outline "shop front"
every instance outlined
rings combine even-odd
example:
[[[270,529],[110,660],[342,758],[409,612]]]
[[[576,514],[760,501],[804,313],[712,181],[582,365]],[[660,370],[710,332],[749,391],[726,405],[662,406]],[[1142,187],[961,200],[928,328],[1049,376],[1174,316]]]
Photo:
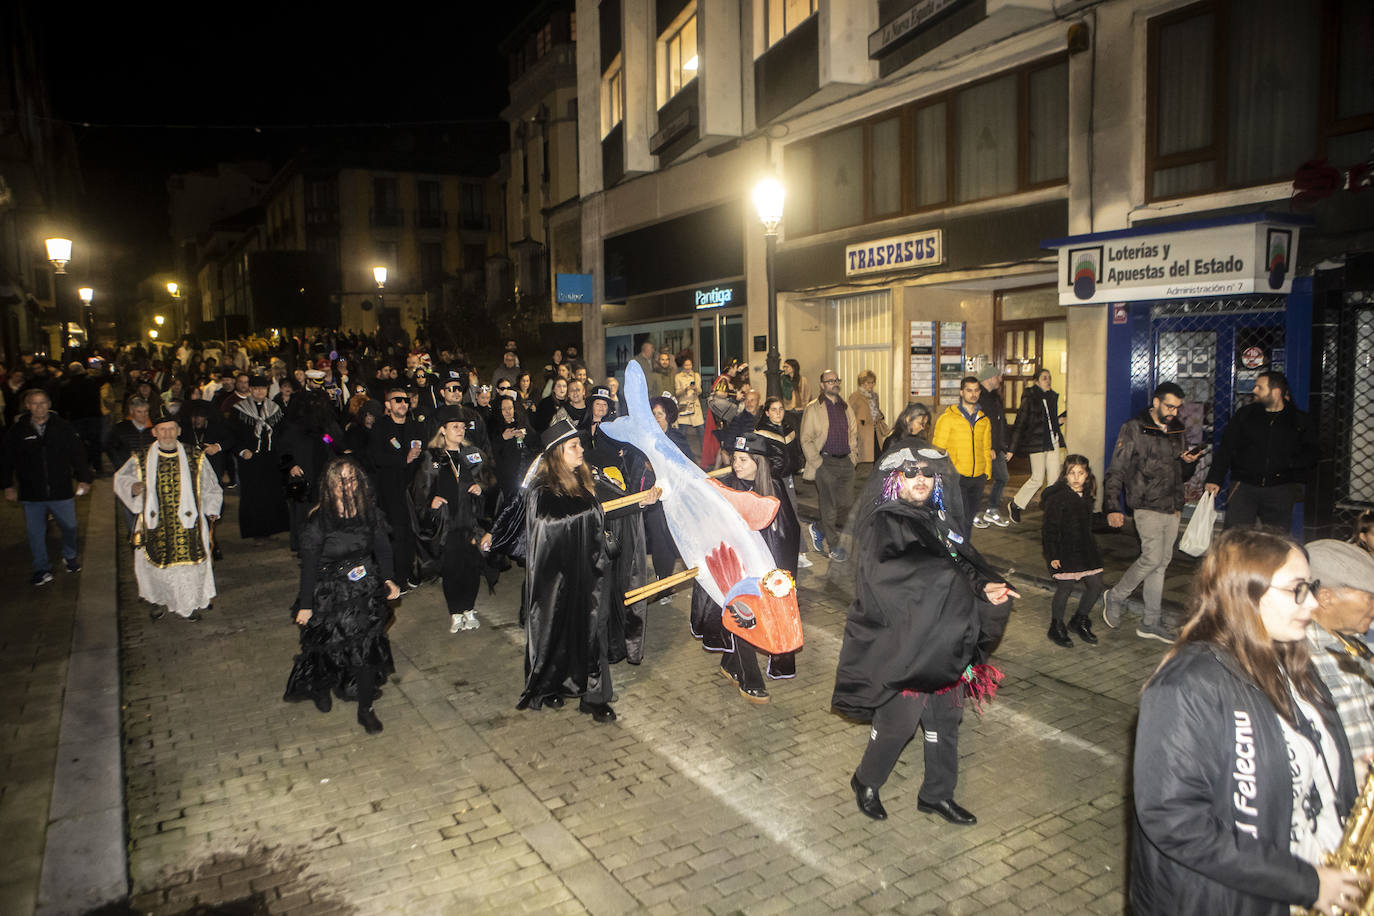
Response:
[[[609,304],[602,307],[607,372],[623,380],[624,370],[646,340],[653,344],[656,352],[666,351],[675,355],[689,349],[705,385],[716,377],[724,364],[746,358],[747,287],[742,278],[690,289],[633,297],[623,304]]]
[[[1311,222],[1289,214],[1252,213],[1055,239],[1044,244],[1058,250],[1058,299],[1061,306],[1100,308],[1108,311],[1105,362],[1104,452],[1099,467],[1105,468],[1121,424],[1150,405],[1151,393],[1160,382],[1177,382],[1186,394],[1181,414],[1189,444],[1209,447],[1185,489],[1190,503],[1200,497],[1214,448],[1234,411],[1250,402],[1256,378],[1265,370],[1283,371],[1290,382],[1295,406],[1307,410],[1312,337],[1312,278],[1294,276],[1300,231]],[[1217,505],[1224,509],[1224,489]]]

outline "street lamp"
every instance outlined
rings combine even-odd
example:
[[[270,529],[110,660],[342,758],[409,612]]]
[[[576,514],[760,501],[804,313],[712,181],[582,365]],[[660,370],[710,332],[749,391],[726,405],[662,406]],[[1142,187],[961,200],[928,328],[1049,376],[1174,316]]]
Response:
[[[165,322],[165,317],[162,315],[154,315],[154,321],[160,328]]]
[[[768,177],[759,182],[755,187],[753,194],[754,204],[765,231],[766,249],[766,274],[768,298],[768,329],[769,347],[766,366],[767,395],[780,397],[782,393],[780,365],[781,360],[778,345],[777,295],[775,280],[775,260],[777,229],[782,219],[784,192],[782,184],[775,177]]]
[[[87,338],[86,342],[88,347],[94,347],[94,323],[92,302],[93,298],[93,289],[89,287],[80,287],[78,291],[78,296],[83,304]]]
[[[384,288],[387,279],[388,269],[384,266],[375,266],[372,270],[375,282],[380,290]]]
[[[175,282],[167,282],[166,287],[170,295],[174,298],[179,298],[179,285]]]
[[[158,339],[158,330],[154,329],[150,329],[148,333],[150,338],[154,340]]]
[[[65,269],[71,258],[72,244],[71,240],[63,238],[50,238],[45,241],[49,260],[54,266],[56,274],[65,274]]]

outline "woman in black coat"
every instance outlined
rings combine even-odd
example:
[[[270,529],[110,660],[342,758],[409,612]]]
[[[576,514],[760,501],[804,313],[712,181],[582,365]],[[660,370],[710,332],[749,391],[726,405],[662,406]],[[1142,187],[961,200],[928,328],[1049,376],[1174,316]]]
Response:
[[[1044,557],[1057,586],[1052,602],[1052,618],[1047,636],[1050,640],[1066,649],[1074,644],[1067,633],[1071,630],[1087,643],[1096,645],[1098,638],[1092,633],[1089,614],[1104,590],[1102,558],[1092,532],[1092,517],[1096,483],[1087,457],[1073,453],[1067,457],[1058,481],[1046,489],[1042,499],[1043,508],[1042,545]],[[1083,582],[1084,591],[1076,613],[1065,627],[1064,618],[1069,598],[1078,582]]]
[[[343,453],[345,447],[343,430],[339,426],[329,399],[322,391],[307,391],[294,398],[281,426],[281,466],[286,475],[284,482],[287,492],[291,548],[298,551],[300,532],[311,509],[320,499],[319,483],[324,466],[335,456]]]
[[[535,443],[537,439],[528,417],[513,398],[502,397],[500,405],[500,413],[488,423],[488,437],[491,444],[493,464],[501,494],[506,501],[515,498],[526,471],[538,453]]]
[[[1060,465],[1059,450],[1063,443],[1063,435],[1060,427],[1059,396],[1051,387],[1052,379],[1050,371],[1042,368],[1036,375],[1035,383],[1024,388],[1014,427],[1010,437],[1009,449],[1014,453],[1023,453],[1029,456],[1032,471],[1031,476],[1018,490],[1009,504],[1008,512],[1014,522],[1020,522],[1022,512],[1041,487],[1058,478]]]
[[[568,383],[565,379],[558,378],[553,381],[551,393],[540,401],[533,417],[533,423],[534,431],[541,435],[552,423],[555,415],[559,409],[566,408]]]
[[[958,764],[958,734],[964,696],[990,696],[1000,676],[985,663],[1005,627],[1010,598],[1019,597],[962,537],[943,512],[945,490],[938,467],[948,461],[940,452],[933,458],[903,447],[889,454],[877,467],[883,482],[878,504],[860,521],[856,597],[846,620],[832,703],[838,712],[872,724],[868,746],[851,782],[860,811],[875,820],[887,818],[878,793],[919,724],[925,728],[925,778],[917,797],[917,810],[934,813],[957,825],[976,824],[976,818],[953,800]]]
[[[356,700],[358,721],[370,735],[381,732],[383,726],[372,708],[376,693],[394,669],[386,628],[391,612],[384,601],[400,597],[393,571],[388,527],[377,506],[368,478],[356,461],[349,457],[332,461],[324,470],[320,486],[321,499],[301,530],[301,574],[295,621],[300,628],[300,652],[295,658],[284,696],[288,702],[313,700],[322,713],[332,709],[331,690],[339,699]]]

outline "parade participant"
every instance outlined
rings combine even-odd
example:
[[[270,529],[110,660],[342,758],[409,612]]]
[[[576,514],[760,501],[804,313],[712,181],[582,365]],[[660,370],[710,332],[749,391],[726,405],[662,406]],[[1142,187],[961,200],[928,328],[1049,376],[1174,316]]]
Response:
[[[373,427],[369,452],[374,470],[377,497],[380,507],[390,526],[394,570],[403,595],[413,586],[406,579],[412,567],[414,551],[407,494],[411,477],[423,446],[421,425],[408,417],[410,400],[404,388],[391,386],[384,405],[385,414]]]
[[[930,410],[924,403],[910,401],[899,415],[891,433],[883,444],[882,452],[883,456],[893,449],[908,446],[915,452],[918,448],[931,447],[929,440],[932,430],[932,419]],[[919,445],[901,441],[906,439],[920,439]]]
[[[553,379],[551,392],[541,400],[533,418],[533,424],[535,431],[541,435],[552,424],[556,411],[566,408],[567,403],[568,381],[562,377]]]
[[[769,441],[755,433],[745,433],[730,443],[732,455],[732,471],[719,479],[729,489],[751,491],[761,496],[777,498],[778,508],[770,524],[760,532],[777,568],[769,577],[783,572],[795,581],[801,532],[791,502],[779,493],[784,484],[773,473],[767,457],[772,449]],[[760,671],[755,647],[725,628],[721,609],[700,586],[694,583],[691,616],[692,634],[701,640],[704,649],[722,653],[721,673],[732,681],[744,699],[757,704],[768,703],[770,698]],[[795,676],[795,653],[770,656],[767,673],[771,679],[787,679]],[[735,613],[732,605],[725,613]]]
[[[568,397],[567,403],[563,407],[566,414],[575,426],[583,426],[588,409],[586,397],[587,388],[584,382],[574,379],[568,383],[567,393]]]
[[[229,417],[238,460],[238,477],[241,488],[239,507],[239,525],[242,538],[265,538],[290,528],[290,522],[280,471],[280,448],[276,438],[278,428],[285,418],[282,408],[267,398],[268,380],[262,376],[255,376],[249,383],[250,398],[236,407]]]
[[[673,573],[679,555],[667,523],[662,505],[657,503],[645,509],[643,520],[644,533],[651,557],[656,578],[665,578]],[[674,424],[678,416],[678,406],[671,396],[652,397],[649,401],[655,421],[670,441],[690,460],[695,460],[682,431]],[[643,491],[656,485],[655,471],[636,449],[629,446],[625,463],[628,485],[632,490]],[[667,605],[671,600],[672,591],[661,593],[658,603]],[[619,445],[611,441],[611,447]]]
[[[156,607],[149,615],[155,620],[163,616],[165,609],[191,622],[202,619],[200,610],[208,608],[215,595],[210,524],[219,516],[222,505],[222,489],[202,451],[187,448],[176,440],[181,430],[176,418],[163,412],[151,418],[156,441],[145,453],[132,456],[115,474],[114,492],[131,511],[138,513],[135,543],[134,566],[140,597]]]
[[[367,476],[352,457],[335,459],[325,468],[320,488],[321,498],[301,532],[301,575],[294,620],[300,627],[300,652],[295,658],[283,699],[289,702],[313,700],[320,711],[328,712],[332,706],[331,691],[341,699],[357,702],[357,720],[369,735],[384,729],[372,706],[380,687],[395,670],[386,629],[391,613],[385,602],[401,594],[394,580],[390,539]]]
[[[877,504],[858,519],[859,572],[856,579],[856,599],[847,616],[832,703],[839,712],[872,724],[868,746],[851,782],[860,811],[874,820],[887,818],[878,794],[919,723],[925,730],[925,778],[917,796],[917,808],[962,826],[976,824],[976,817],[954,801],[958,764],[958,731],[965,697],[977,700],[993,691],[999,675],[985,664],[1006,623],[1009,599],[1019,597],[965,540],[944,511],[946,493],[939,468],[949,462],[938,449],[916,451],[903,447],[888,454],[878,465],[882,488]]]
[[[480,627],[474,608],[484,564],[477,545],[481,535],[477,505],[483,493],[482,478],[486,456],[465,439],[466,416],[458,406],[444,406],[437,414],[437,432],[416,464],[415,475],[409,487],[417,562],[412,581],[423,582],[441,576],[450,622],[450,634]]]
[[[467,403],[468,396],[475,394],[475,389],[468,387],[460,370],[451,368],[441,374],[438,391],[441,398],[441,406],[456,406],[461,409],[464,419],[467,438],[478,448],[489,455],[491,446],[483,413]],[[425,441],[431,440],[438,434],[437,411],[429,411],[424,423]]]
[[[773,477],[779,481],[797,519],[801,518],[795,488],[794,475],[804,469],[805,459],[797,432],[788,419],[784,400],[775,394],[766,398],[755,432],[769,443],[768,458]],[[799,546],[797,564],[799,568],[809,568],[814,564],[806,557],[805,546],[803,541]]]
[[[150,403],[142,398],[134,397],[126,402],[127,417],[112,425],[104,447],[115,468],[122,467],[132,455],[144,453],[154,440],[149,420],[150,412]]]
[[[1066,458],[1058,480],[1045,490],[1042,499],[1043,510],[1042,547],[1044,558],[1057,585],[1052,601],[1052,618],[1047,635],[1052,642],[1068,649],[1074,644],[1067,633],[1071,630],[1089,645],[1099,641],[1091,629],[1090,613],[1106,587],[1102,578],[1104,564],[1092,532],[1093,505],[1096,493],[1096,481],[1086,456],[1074,454]],[[1071,593],[1080,581],[1085,588],[1076,613],[1065,627],[1064,616]]]
[[[1374,622],[1374,557],[1361,547],[1345,541],[1322,539],[1305,544],[1317,603],[1307,630],[1308,650],[1316,673],[1331,693],[1355,761],[1358,782],[1363,780],[1370,755],[1374,753],[1374,654],[1363,641]]]
[[[512,398],[503,398],[500,406],[501,412],[488,426],[488,437],[493,446],[491,454],[499,487],[504,499],[508,501],[516,497],[527,469],[538,453],[534,446],[534,434],[530,426],[528,418]]]
[[[522,371],[514,388],[517,395],[517,405],[525,414],[530,414],[537,408],[538,402],[532,383],[531,374],[527,371]]]
[[[1357,909],[1364,894],[1356,871],[1322,865],[1322,855],[1341,844],[1343,820],[1357,794],[1349,744],[1330,693],[1318,678],[1308,655],[1306,629],[1317,605],[1311,573],[1302,549],[1286,537],[1255,529],[1231,529],[1215,540],[1195,576],[1188,623],[1142,691],[1134,754],[1134,816],[1129,899],[1135,914],[1224,913],[1285,914],[1294,906],[1335,914]]]
[[[180,442],[188,448],[203,452],[209,462],[217,480],[225,480],[227,472],[227,465],[231,459],[232,435],[222,416],[211,409],[207,402],[195,401],[186,406],[184,415],[177,414],[181,424]],[[217,539],[217,519],[211,526],[212,559],[218,562],[224,558]],[[172,409],[173,404],[168,404],[168,413],[178,413]]]
[[[92,468],[85,458],[81,441],[72,425],[52,413],[50,397],[41,387],[25,390],[23,400],[27,413],[18,414],[13,425],[6,431],[0,449],[0,483],[7,500],[22,504],[33,565],[32,586],[42,586],[53,581],[46,540],[48,515],[52,516],[61,530],[64,565],[68,572],[78,572],[82,569],[78,556],[78,533],[74,497],[87,495],[93,478]],[[73,491],[73,476],[79,481]]]
[[[524,500],[526,574],[522,606],[526,631],[525,684],[516,708],[561,708],[565,696],[580,696],[579,709],[601,724],[615,720],[608,654],[610,602],[622,598],[613,594],[604,516],[591,471],[585,463],[577,428],[564,418],[544,432],[541,465]],[[501,549],[518,541],[517,533],[500,525],[483,539],[483,548]],[[503,514],[511,527],[518,514]],[[648,505],[653,496],[645,496],[642,504]]]
[[[279,430],[280,465],[288,474],[285,484],[290,522],[290,549],[298,552],[300,533],[311,510],[320,500],[319,490],[320,476],[328,462],[343,451],[343,432],[339,427],[328,395],[318,390],[307,390],[294,400]]]

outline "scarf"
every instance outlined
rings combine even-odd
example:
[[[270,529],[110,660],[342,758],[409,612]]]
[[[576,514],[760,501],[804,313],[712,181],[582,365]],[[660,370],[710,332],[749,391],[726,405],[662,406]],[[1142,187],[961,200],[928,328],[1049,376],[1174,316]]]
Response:
[[[184,446],[178,443],[176,453],[180,487],[177,515],[183,528],[189,529],[195,526],[198,516],[198,512],[192,490],[189,464]],[[150,446],[145,463],[144,484],[145,488],[144,495],[145,504],[143,512],[145,529],[150,530],[158,526],[159,501],[157,491],[157,466],[161,455],[157,442]]]
[[[233,409],[242,413],[254,423],[254,433],[260,444],[270,451],[272,444],[272,429],[282,412],[281,407],[271,400],[264,400],[259,413],[259,406],[251,397],[236,404]],[[266,439],[264,443],[264,433],[266,433]]]

